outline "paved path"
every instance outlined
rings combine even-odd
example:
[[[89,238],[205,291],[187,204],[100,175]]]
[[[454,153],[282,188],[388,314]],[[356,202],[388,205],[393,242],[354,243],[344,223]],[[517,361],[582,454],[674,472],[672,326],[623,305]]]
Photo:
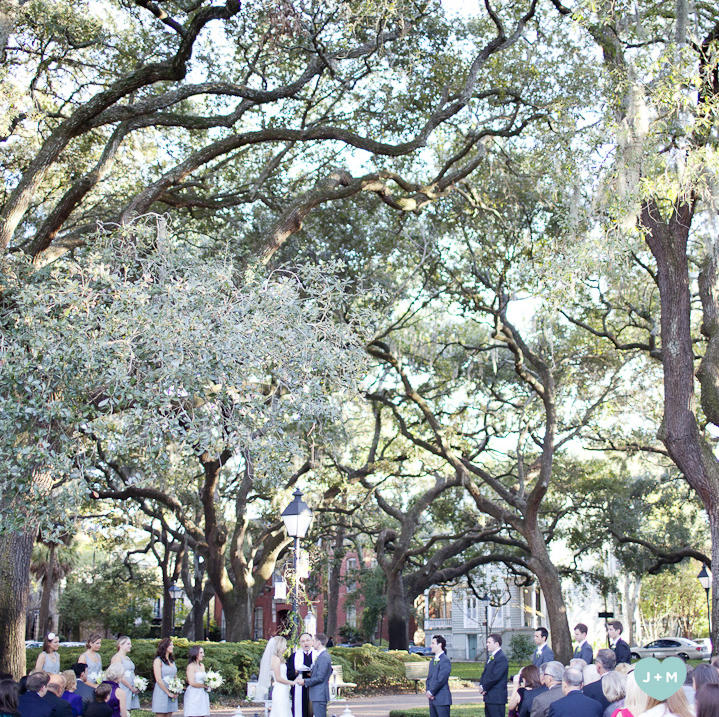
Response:
[[[350,699],[343,703],[331,703],[328,707],[328,717],[340,717],[348,706],[354,717],[387,717],[392,709],[419,707],[428,707],[428,702],[424,694],[402,694],[376,697],[366,697]],[[452,690],[453,704],[480,703],[480,698],[477,690]],[[243,717],[264,717],[264,713],[260,706],[242,708]],[[230,717],[234,714],[234,710],[212,710],[212,717]]]

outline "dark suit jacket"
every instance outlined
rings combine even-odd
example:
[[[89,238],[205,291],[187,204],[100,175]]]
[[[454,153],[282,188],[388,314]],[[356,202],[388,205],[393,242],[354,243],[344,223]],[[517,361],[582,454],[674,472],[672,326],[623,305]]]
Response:
[[[547,692],[536,696],[533,701],[531,711],[530,713],[531,717],[547,717],[549,706],[560,699],[564,697],[561,684],[552,686]]]
[[[451,670],[451,662],[447,656],[443,651],[439,657],[439,662],[435,664],[434,659],[430,661],[426,683],[426,690],[430,692],[434,697],[430,704],[441,706],[452,705],[451,693],[448,686],[448,681]]]
[[[310,701],[314,703],[317,702],[329,702],[330,698],[329,681],[332,674],[332,665],[330,653],[325,649],[320,652],[314,663],[311,676],[305,680],[304,685],[307,689]]]
[[[40,696],[36,692],[28,691],[19,696],[19,711],[22,717],[50,717],[54,714],[53,705]]]
[[[538,667],[547,662],[554,661],[554,656],[553,652],[547,643],[545,643],[540,655],[537,654],[537,649],[533,654],[532,661],[534,665]]]
[[[82,700],[83,706],[84,711],[90,703],[94,701],[94,695],[95,691],[93,688],[79,680],[78,679],[76,690],[76,694],[80,696]]]
[[[622,663],[631,664],[631,650],[629,645],[620,637],[616,644],[614,648],[616,659],[617,664]]]
[[[56,695],[49,690],[42,699],[43,699],[52,705],[53,709],[53,717],[74,717],[71,705],[66,701]]]
[[[564,697],[551,704],[548,711],[548,717],[602,717],[603,713],[603,708],[594,700],[582,694],[578,691],[574,690]]]
[[[480,679],[480,684],[485,691],[484,698],[485,704],[506,704],[508,700],[507,684],[509,668],[508,660],[501,649],[493,657],[487,660],[485,667]]]
[[[586,641],[582,646],[581,650],[577,647],[574,652],[573,657],[583,659],[589,664],[593,664],[593,651],[590,645]]]
[[[603,691],[602,684],[603,677],[599,680],[585,686],[582,690],[582,694],[598,702],[602,707],[602,712],[608,707],[610,703],[605,696]]]
[[[531,713],[531,708],[535,698],[540,695],[547,692],[548,688],[544,685],[531,689],[525,689],[519,708],[519,717],[530,717]]]

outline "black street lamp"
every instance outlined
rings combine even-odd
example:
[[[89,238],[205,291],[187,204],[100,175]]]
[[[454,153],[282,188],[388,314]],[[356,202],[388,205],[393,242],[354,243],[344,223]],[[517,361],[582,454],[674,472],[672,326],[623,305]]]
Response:
[[[712,580],[711,573],[707,568],[706,564],[704,564],[697,578],[704,589],[706,593],[709,633],[710,637],[712,635],[711,624],[710,594]]]
[[[172,614],[171,635],[174,635],[175,628],[176,622],[176,601],[179,599],[183,592],[181,588],[177,586],[177,584],[173,582],[169,587],[168,592],[171,598],[172,602]]]
[[[299,638],[299,580],[298,569],[299,561],[300,539],[307,535],[313,519],[313,511],[302,499],[302,493],[298,488],[294,493],[294,499],[281,514],[289,537],[294,538],[294,577],[295,581],[293,595],[293,609],[296,637]]]

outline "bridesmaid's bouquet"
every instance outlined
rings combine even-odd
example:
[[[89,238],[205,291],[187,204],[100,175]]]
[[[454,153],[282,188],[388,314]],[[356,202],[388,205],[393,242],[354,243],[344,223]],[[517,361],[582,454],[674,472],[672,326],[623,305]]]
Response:
[[[148,685],[148,681],[146,678],[139,676],[135,676],[134,681],[134,686],[139,692],[143,692],[147,689]]]
[[[98,685],[105,681],[105,672],[103,671],[99,671],[101,672],[95,673],[88,678],[92,680]]]
[[[215,689],[221,686],[224,681],[220,673],[212,671],[206,671],[204,683],[208,689]]]
[[[184,682],[181,678],[177,677],[169,678],[170,679],[165,678],[164,682],[165,681],[170,692],[177,694],[181,694],[184,690],[185,687]]]

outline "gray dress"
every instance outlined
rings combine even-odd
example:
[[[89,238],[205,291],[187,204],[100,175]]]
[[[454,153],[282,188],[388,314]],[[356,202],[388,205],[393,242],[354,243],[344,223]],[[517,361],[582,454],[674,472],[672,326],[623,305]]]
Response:
[[[121,682],[120,686],[124,691],[126,695],[126,702],[128,711],[134,709],[140,709],[140,700],[138,695],[134,693]],[[135,664],[126,656],[121,658],[123,668],[125,672],[124,679],[128,682],[134,685],[135,671]]]
[[[45,658],[43,668],[44,671],[50,674],[60,674],[60,659],[58,651],[53,653],[45,653]]]
[[[173,700],[169,698],[165,691],[162,690],[158,684],[155,684],[152,699],[152,712],[157,713],[170,713],[178,710],[178,702],[177,698]],[[161,675],[166,687],[168,680],[177,676],[177,665],[174,663],[166,664],[161,661]]]

